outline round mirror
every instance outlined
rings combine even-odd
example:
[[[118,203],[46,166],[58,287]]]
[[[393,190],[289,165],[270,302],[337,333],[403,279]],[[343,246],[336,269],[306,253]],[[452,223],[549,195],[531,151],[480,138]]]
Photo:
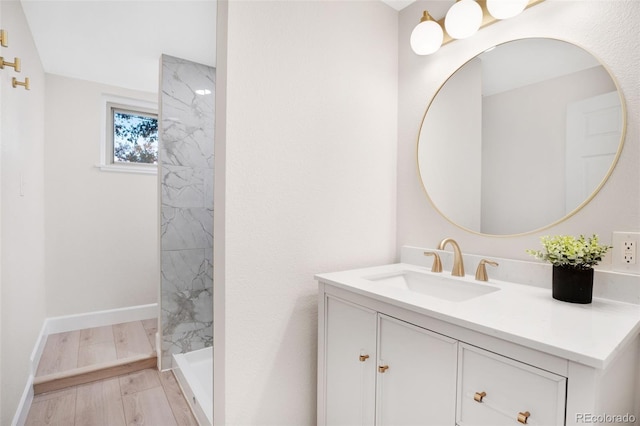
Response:
[[[419,173],[428,196],[435,208],[451,222],[470,231],[484,234],[505,235],[528,233],[551,225],[571,215],[588,202],[602,186],[613,169],[622,148],[625,128],[625,106],[616,83],[606,68],[588,52],[570,43],[552,39],[532,38],[508,42],[483,52],[460,67],[442,86],[432,100],[424,116],[419,135],[417,152]]]

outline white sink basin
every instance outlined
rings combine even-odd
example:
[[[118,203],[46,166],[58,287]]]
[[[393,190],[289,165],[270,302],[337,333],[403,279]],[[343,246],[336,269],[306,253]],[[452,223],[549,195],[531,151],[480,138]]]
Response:
[[[450,301],[457,302],[468,300],[477,297],[500,290],[499,288],[482,283],[465,281],[461,278],[444,275],[439,275],[423,273],[415,271],[397,271],[399,272],[388,273],[366,277],[363,278],[373,282],[430,296]]]

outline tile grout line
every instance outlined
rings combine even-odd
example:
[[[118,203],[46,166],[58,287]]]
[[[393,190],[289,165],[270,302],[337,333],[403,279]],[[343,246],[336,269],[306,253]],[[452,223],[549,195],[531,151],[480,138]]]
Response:
[[[78,412],[78,399],[79,395],[78,390],[78,385],[72,387],[75,388],[74,407],[74,415],[73,422],[74,426],[75,426],[77,422]],[[78,365],[80,361],[80,349],[82,337],[82,329],[77,332],[79,333],[78,340],[78,347],[76,361],[76,368],[78,368]]]
[[[117,345],[115,331],[113,323],[111,326],[110,324],[112,338],[116,360],[119,359],[118,356]]]
[[[80,347],[81,342],[82,330],[78,330],[78,345],[76,353],[76,359],[75,368],[76,368],[80,367],[78,365],[80,361]]]
[[[116,379],[120,396],[120,404],[122,407],[122,411],[124,420],[127,425],[129,424],[126,411],[124,404],[124,396],[122,393],[122,388],[120,378],[123,376],[118,376],[114,379]],[[114,345],[115,343],[115,337],[114,339]]]
[[[116,359],[120,359],[120,356],[118,348],[119,346],[118,338],[116,330],[116,327],[114,327],[118,324],[115,324],[111,326],[112,328],[112,332],[114,339],[114,344],[116,355]],[[122,330],[119,331],[122,332]]]
[[[76,425],[77,416],[78,400],[78,394],[79,396],[78,387],[76,386],[74,386],[75,390],[74,407],[74,426]]]
[[[169,396],[167,393],[167,389],[164,384],[164,382],[161,376],[159,371],[156,371],[156,375],[157,374],[160,381],[161,387],[170,410],[174,418],[176,425],[179,425],[179,421],[174,410],[173,405],[169,400]]]
[[[168,394],[169,390],[165,386],[165,382],[163,378],[161,377],[161,373],[159,370],[157,373],[166,398],[170,408],[175,421],[178,426],[179,424],[179,420],[174,410],[173,404],[169,401],[169,396]]]
[[[119,379],[123,376],[117,376],[116,378],[118,386],[120,397],[120,403],[122,407],[122,411],[125,423],[125,424],[129,424],[128,420],[124,402],[124,397],[122,389],[121,380]],[[111,333],[112,331],[114,350],[116,355],[116,359],[118,359],[117,341],[115,329],[113,324],[109,327],[111,327]]]

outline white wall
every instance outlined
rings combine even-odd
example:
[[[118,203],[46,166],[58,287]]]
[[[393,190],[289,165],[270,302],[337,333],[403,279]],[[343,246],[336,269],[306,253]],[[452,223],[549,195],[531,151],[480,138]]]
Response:
[[[99,162],[102,113],[100,95],[106,93],[157,101],[156,94],[136,92],[45,74],[19,2],[0,2],[1,24],[9,33],[9,48],[2,48],[2,55],[8,59],[18,55],[22,60],[22,73],[18,74],[8,67],[0,73],[1,95],[1,157],[0,168],[1,224],[0,228],[1,340],[0,360],[1,424],[10,424],[30,372],[30,357],[45,317],[108,309],[156,302],[158,290],[156,176],[99,172],[94,166]],[[11,87],[11,76],[31,78],[31,91]]]
[[[22,73],[16,73],[9,66],[0,71],[1,115],[0,132],[1,151],[0,174],[1,184],[0,191],[1,281],[0,332],[2,344],[0,355],[1,424],[6,425],[10,424],[31,370],[30,356],[44,320],[45,312],[44,241],[44,179],[43,175],[44,137],[44,73],[19,2],[3,1],[0,5],[0,27],[8,31],[9,46],[0,50],[5,59],[11,62],[16,55],[22,59]],[[22,81],[29,76],[32,90],[27,91],[20,87],[12,88],[10,79],[14,76]]]
[[[482,227],[469,229],[480,229],[486,234],[507,233],[515,234],[528,230],[541,228],[565,216],[565,176],[567,119],[566,114],[567,108],[571,103],[616,90],[607,70],[599,66],[483,98],[482,146],[483,151],[482,202]],[[540,173],[539,164],[545,164],[545,173]],[[599,183],[604,176],[600,175],[597,179]],[[575,203],[569,211],[579,206]]]
[[[640,172],[638,166],[640,155],[640,106],[639,85],[640,52],[637,48],[638,39],[637,22],[640,17],[640,1],[577,1],[547,0],[515,18],[486,27],[469,39],[456,41],[444,47],[434,55],[419,57],[409,49],[409,35],[422,13],[432,2],[418,2],[400,12],[399,47],[400,74],[399,87],[398,196],[397,242],[399,247],[406,244],[433,247],[444,237],[453,237],[459,242],[464,252],[519,259],[531,259],[524,251],[528,248],[539,248],[539,234],[505,238],[486,237],[467,232],[453,225],[437,213],[424,196],[415,167],[415,146],[421,118],[430,99],[445,79],[465,61],[492,46],[514,38],[531,37],[552,37],[572,42],[589,50],[604,62],[618,79],[627,102],[628,113],[626,142],[617,166],[609,180],[593,201],[578,213],[564,222],[542,232],[546,233],[599,234],[604,242],[610,242],[612,231],[640,231]]]
[[[55,75],[46,74],[45,155],[46,262],[47,316],[67,315],[157,302],[159,281],[158,250],[157,175],[105,172],[95,167],[100,159],[101,120],[104,113],[101,97],[103,93],[157,102],[157,94],[133,91]]]
[[[420,173],[422,180],[431,184],[425,186],[428,196],[441,212],[445,212],[451,217],[456,219],[456,223],[468,229],[479,229],[481,214],[482,132],[482,70],[480,61],[470,61],[465,67],[454,74],[440,90],[437,96],[429,107],[429,113],[425,115],[421,128],[429,130],[420,134],[418,150]],[[454,197],[450,190],[451,186],[457,188]],[[459,120],[459,124],[452,125],[453,120]]]
[[[391,262],[395,256],[395,197],[397,106],[397,12],[378,0],[361,2],[293,1],[229,1],[227,31],[226,58],[218,58],[218,97],[226,93],[226,122],[217,118],[216,142],[225,144],[224,150],[216,149],[216,155],[226,155],[225,159],[216,158],[216,175],[223,171],[217,166],[224,162],[226,186],[223,234],[216,218],[215,240],[225,235],[224,254],[216,250],[215,285],[214,308],[215,346],[224,345],[225,366],[221,365],[219,356],[214,362],[214,380],[225,379],[225,395],[215,394],[216,405],[223,398],[227,399],[222,409],[213,408],[216,421],[222,424],[221,411],[226,413],[226,425],[315,425],[317,326],[317,285],[312,276],[316,273]],[[224,336],[219,335],[217,307],[224,303]],[[218,271],[224,269],[226,276],[223,283]]]

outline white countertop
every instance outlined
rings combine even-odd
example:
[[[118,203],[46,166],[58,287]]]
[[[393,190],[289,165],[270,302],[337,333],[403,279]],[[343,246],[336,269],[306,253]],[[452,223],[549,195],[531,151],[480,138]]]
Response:
[[[473,276],[466,275],[463,280],[479,285],[499,286],[500,290],[460,302],[452,302],[367,280],[363,277],[399,271],[416,271],[431,274],[430,268],[403,263],[315,275],[317,280],[456,325],[506,340],[553,355],[596,368],[605,368],[618,352],[640,332],[640,305],[595,298],[591,304],[575,304],[558,301],[552,298],[550,289],[490,279],[487,284],[476,281]],[[451,274],[445,270],[442,274]]]

